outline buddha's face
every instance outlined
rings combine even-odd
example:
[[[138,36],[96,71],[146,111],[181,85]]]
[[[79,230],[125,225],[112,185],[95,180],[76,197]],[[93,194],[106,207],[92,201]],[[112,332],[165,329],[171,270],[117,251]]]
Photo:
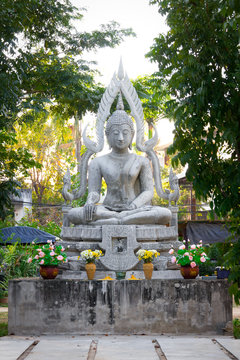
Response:
[[[133,135],[130,126],[127,124],[124,124],[120,125],[112,125],[108,137],[108,141],[113,150],[118,151],[122,151],[127,149],[130,145],[132,141],[132,137]]]

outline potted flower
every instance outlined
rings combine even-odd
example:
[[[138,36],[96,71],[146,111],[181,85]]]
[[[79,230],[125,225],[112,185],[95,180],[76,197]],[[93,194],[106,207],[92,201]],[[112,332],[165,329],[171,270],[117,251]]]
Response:
[[[67,256],[64,252],[64,247],[60,245],[56,244],[54,245],[50,239],[46,242],[48,243],[41,246],[33,242],[34,246],[32,252],[31,257],[28,258],[28,263],[35,263],[40,265],[40,275],[45,279],[53,279],[57,276],[59,271],[58,266],[61,263],[67,263]]]
[[[101,250],[93,250],[89,249],[81,252],[80,257],[86,262],[85,267],[87,274],[89,280],[93,280],[95,273],[96,269],[95,260],[100,258],[103,254]]]
[[[152,278],[153,266],[152,262],[154,258],[155,258],[161,254],[155,250],[149,250],[141,249],[137,251],[136,255],[137,255],[139,260],[143,260],[143,267],[145,278],[149,280]]]
[[[186,241],[184,240],[182,245],[181,245],[177,251],[176,253],[172,247],[169,251],[169,254],[172,255],[172,256],[171,260],[173,264],[178,264],[182,267],[180,267],[180,271],[182,275],[185,279],[194,279],[199,273],[199,266],[201,263],[205,263],[209,259],[207,255],[204,251],[202,244],[202,241],[200,240],[199,244],[195,245],[196,244],[190,245],[185,245]]]

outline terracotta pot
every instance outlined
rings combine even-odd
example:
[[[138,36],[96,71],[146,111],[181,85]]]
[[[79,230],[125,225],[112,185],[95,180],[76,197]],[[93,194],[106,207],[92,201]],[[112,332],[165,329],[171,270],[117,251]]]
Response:
[[[58,266],[56,265],[40,265],[40,275],[41,275],[43,279],[53,279],[58,275],[59,271]]]
[[[181,274],[184,278],[185,279],[195,279],[196,277],[199,273],[199,266],[195,266],[193,269],[190,265],[185,265],[187,266],[181,266],[180,270]]]
[[[94,278],[95,273],[96,269],[96,265],[93,263],[86,263],[85,267],[86,273],[87,271],[88,280],[93,280]]]
[[[0,299],[0,303],[3,304],[7,304],[8,302],[8,297],[3,297],[1,298]]]
[[[153,268],[153,264],[151,263],[144,263],[143,265],[143,269],[145,277],[145,279],[150,280],[151,280],[152,276]]]

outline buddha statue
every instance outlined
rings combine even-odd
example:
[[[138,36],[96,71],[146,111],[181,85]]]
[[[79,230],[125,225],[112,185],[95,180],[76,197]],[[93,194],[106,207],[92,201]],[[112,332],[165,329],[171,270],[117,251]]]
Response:
[[[126,225],[155,224],[165,225],[171,222],[172,212],[167,208],[150,205],[154,194],[153,175],[154,177],[156,190],[159,196],[169,200],[170,191],[165,192],[162,187],[159,162],[153,148],[157,141],[157,133],[149,140],[144,143],[144,126],[142,106],[136,92],[127,76],[120,67],[117,75],[115,74],[110,84],[106,90],[99,105],[96,124],[97,141],[93,142],[86,135],[86,128],[82,136],[87,149],[82,161],[80,188],[73,194],[69,193],[70,185],[70,175],[69,170],[64,178],[63,197],[71,201],[80,197],[85,193],[88,173],[88,197],[84,206],[70,209],[66,215],[64,227],[71,223],[75,225],[111,225],[122,224]],[[136,145],[139,150],[147,154],[148,158],[131,152],[132,141],[134,134],[134,125],[130,116],[124,110],[122,96],[124,95],[130,106],[131,114],[135,118],[137,130]],[[88,161],[93,154],[102,151],[104,143],[104,127],[106,121],[105,132],[111,151],[105,155],[95,157],[88,166]],[[107,188],[106,195],[102,204],[99,204],[103,178],[106,182]],[[116,111],[109,117],[111,105],[118,95],[119,99]],[[149,158],[153,166],[151,167]]]

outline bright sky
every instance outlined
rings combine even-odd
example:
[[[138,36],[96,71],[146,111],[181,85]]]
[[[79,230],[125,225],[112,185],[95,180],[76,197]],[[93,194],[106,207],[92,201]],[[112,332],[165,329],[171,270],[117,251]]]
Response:
[[[72,0],[73,4],[78,8],[85,7],[87,11],[86,10],[83,20],[79,21],[78,30],[89,31],[99,28],[99,25],[108,23],[113,20],[118,22],[122,28],[132,28],[138,37],[128,37],[124,42],[114,49],[106,48],[84,55],[85,59],[97,61],[97,69],[101,72],[102,76],[99,80],[106,86],[109,84],[114,73],[118,68],[121,56],[124,68],[130,78],[134,79],[138,76],[143,75],[150,74],[157,70],[157,64],[151,62],[145,58],[145,54],[149,51],[153,43],[153,39],[158,36],[159,33],[163,33],[167,31],[167,27],[164,20],[158,12],[158,7],[155,5],[149,5],[149,0]],[[161,143],[167,143],[171,141],[172,136],[171,132],[174,124],[170,124],[170,129],[166,129],[165,121],[161,119]]]

